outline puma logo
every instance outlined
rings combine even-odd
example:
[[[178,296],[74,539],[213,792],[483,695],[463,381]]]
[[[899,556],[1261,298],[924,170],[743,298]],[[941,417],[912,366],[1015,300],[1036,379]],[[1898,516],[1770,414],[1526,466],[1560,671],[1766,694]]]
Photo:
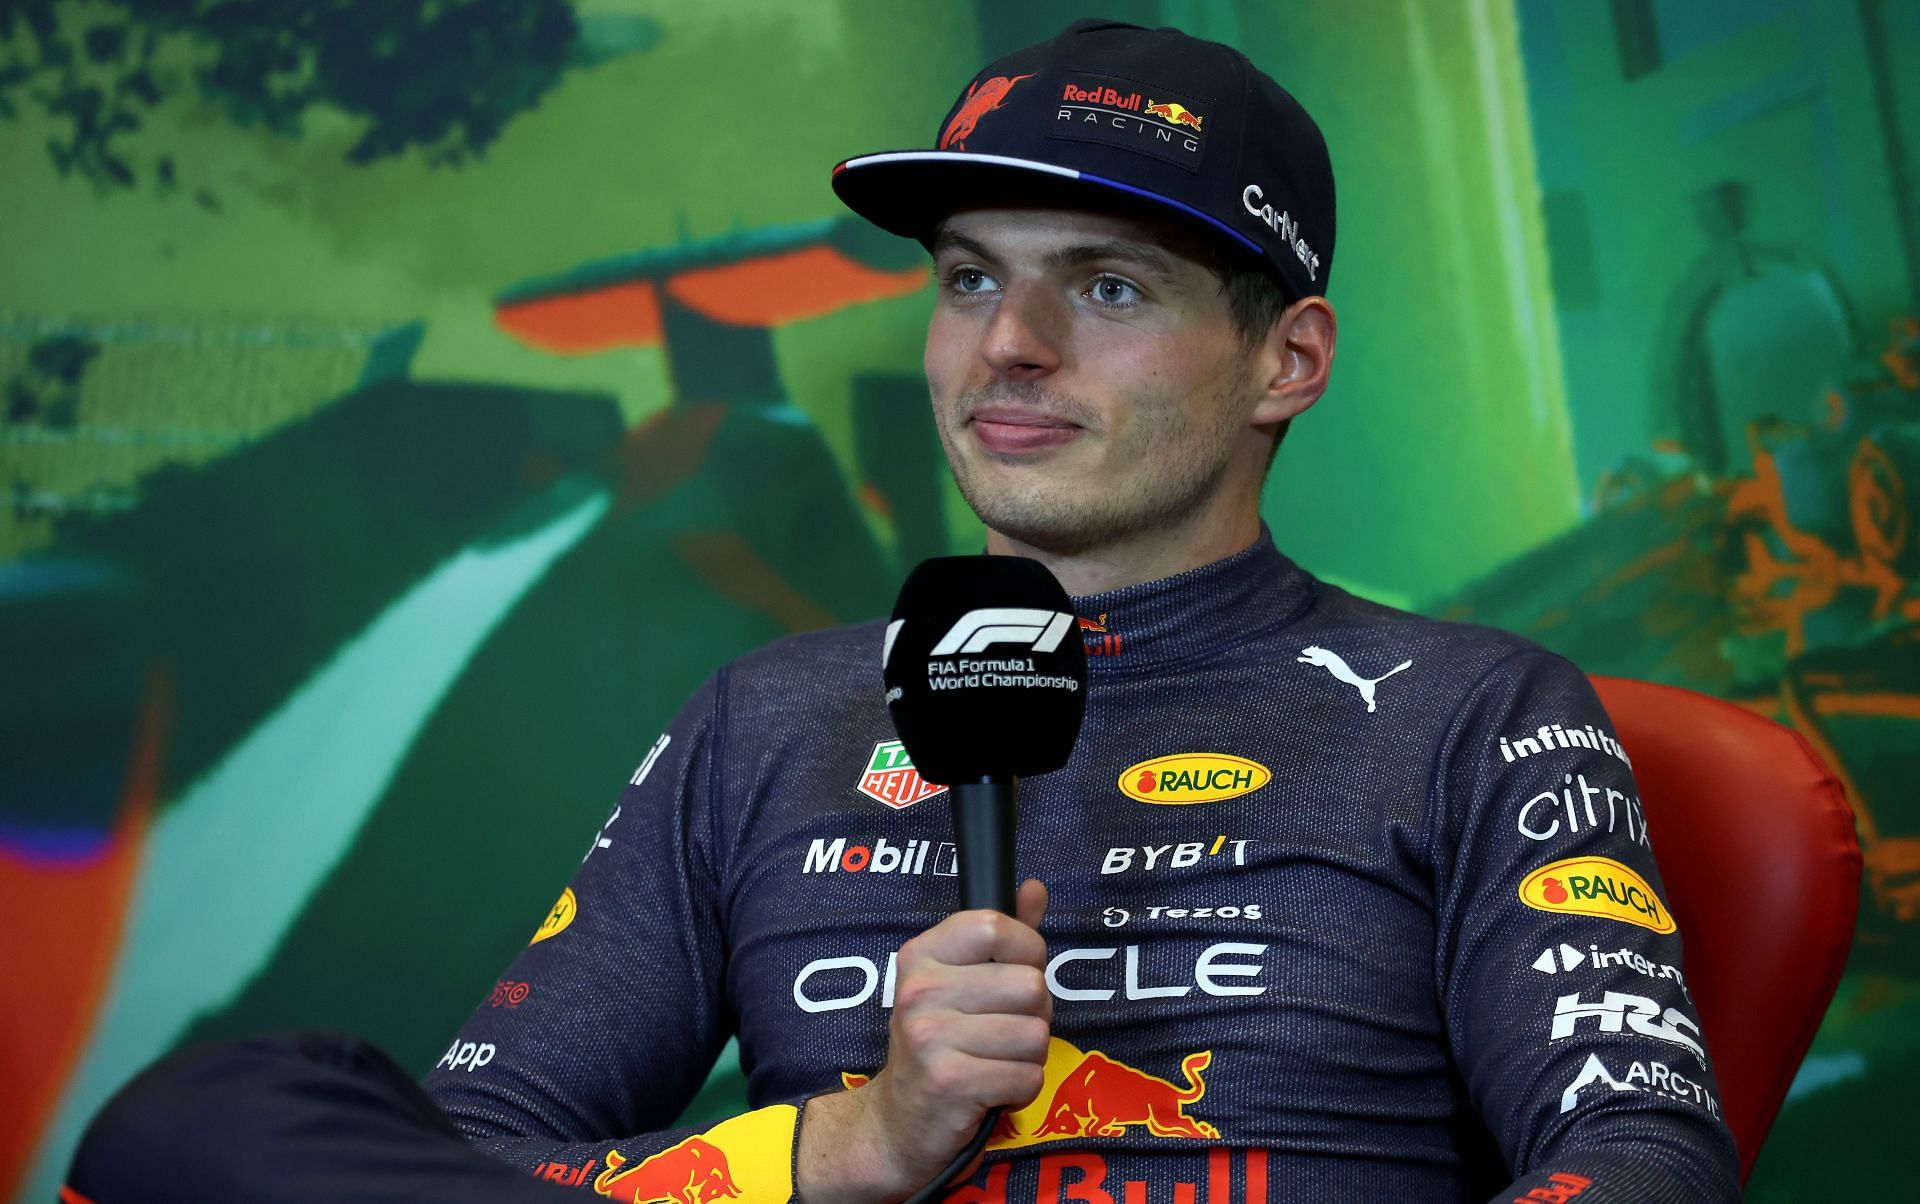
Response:
[[[1343,658],[1332,651],[1316,646],[1308,646],[1297,658],[1297,662],[1319,665],[1325,668],[1336,678],[1356,688],[1365,702],[1369,713],[1376,712],[1375,688],[1380,682],[1410,667],[1413,662],[1408,659],[1378,678],[1370,679],[1363,678],[1356,674]]]

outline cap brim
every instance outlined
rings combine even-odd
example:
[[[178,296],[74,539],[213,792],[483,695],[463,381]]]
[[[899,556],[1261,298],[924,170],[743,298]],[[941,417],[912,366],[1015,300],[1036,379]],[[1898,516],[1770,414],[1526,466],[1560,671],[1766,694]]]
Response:
[[[1037,161],[995,155],[945,151],[897,151],[852,158],[834,167],[832,182],[836,194],[850,209],[884,230],[929,244],[941,220],[957,210],[1057,193],[1074,194],[1090,189],[1141,200],[1208,228],[1264,262],[1265,250],[1256,242],[1222,222],[1186,204],[1144,189],[1089,173]]]

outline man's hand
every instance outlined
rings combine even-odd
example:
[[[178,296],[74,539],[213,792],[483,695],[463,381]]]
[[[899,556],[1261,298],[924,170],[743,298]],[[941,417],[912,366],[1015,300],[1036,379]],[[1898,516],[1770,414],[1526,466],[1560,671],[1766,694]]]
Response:
[[[1036,929],[1048,903],[1045,885],[1030,879],[1018,889],[1017,919],[989,911],[959,912],[907,942],[898,953],[888,1064],[856,1091],[817,1097],[807,1103],[797,1154],[796,1192],[806,1204],[865,1204],[903,1199],[931,1181],[968,1142],[991,1107],[1023,1107],[1041,1091],[1053,1004],[1044,980],[1046,945]]]

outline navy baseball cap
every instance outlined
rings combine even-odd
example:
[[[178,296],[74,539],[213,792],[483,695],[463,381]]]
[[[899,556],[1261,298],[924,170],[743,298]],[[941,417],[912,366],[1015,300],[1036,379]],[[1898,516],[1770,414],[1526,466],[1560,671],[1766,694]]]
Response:
[[[1335,187],[1325,141],[1313,120],[1296,100],[1234,48],[1181,33],[1102,20],[1081,20],[1049,41],[1004,56],[978,73],[947,114],[934,149],[885,152],[851,158],[834,168],[833,187],[846,206],[883,229],[929,244],[942,218],[965,206],[1013,203],[1036,192],[1069,195],[1089,189],[1138,199],[1198,226],[1259,261],[1292,298],[1324,294],[1334,252]]]

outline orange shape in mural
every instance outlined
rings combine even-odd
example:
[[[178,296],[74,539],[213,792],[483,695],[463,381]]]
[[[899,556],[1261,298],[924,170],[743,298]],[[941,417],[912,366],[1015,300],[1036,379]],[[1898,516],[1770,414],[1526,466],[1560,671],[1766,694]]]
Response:
[[[537,348],[562,354],[587,354],[624,346],[652,346],[660,343],[662,331],[659,298],[652,282],[643,280],[616,284],[579,293],[563,294],[501,305],[495,311],[495,322],[502,330]]]
[[[137,720],[117,821],[98,848],[68,862],[45,862],[0,847],[0,913],[12,918],[3,950],[7,965],[32,968],[31,981],[8,997],[8,1023],[0,1027],[0,1092],[8,1101],[6,1122],[0,1125],[0,1197],[12,1197],[38,1138],[82,1052],[108,988],[126,925],[126,911],[144,848],[171,724],[171,695],[165,671],[152,672]]]
[[[726,265],[689,271],[672,278],[667,286],[670,297],[716,322],[739,326],[770,327],[829,313],[850,305],[902,296],[919,289],[929,277],[929,268],[917,265],[903,271],[881,271],[865,266],[828,247],[818,246]]]

